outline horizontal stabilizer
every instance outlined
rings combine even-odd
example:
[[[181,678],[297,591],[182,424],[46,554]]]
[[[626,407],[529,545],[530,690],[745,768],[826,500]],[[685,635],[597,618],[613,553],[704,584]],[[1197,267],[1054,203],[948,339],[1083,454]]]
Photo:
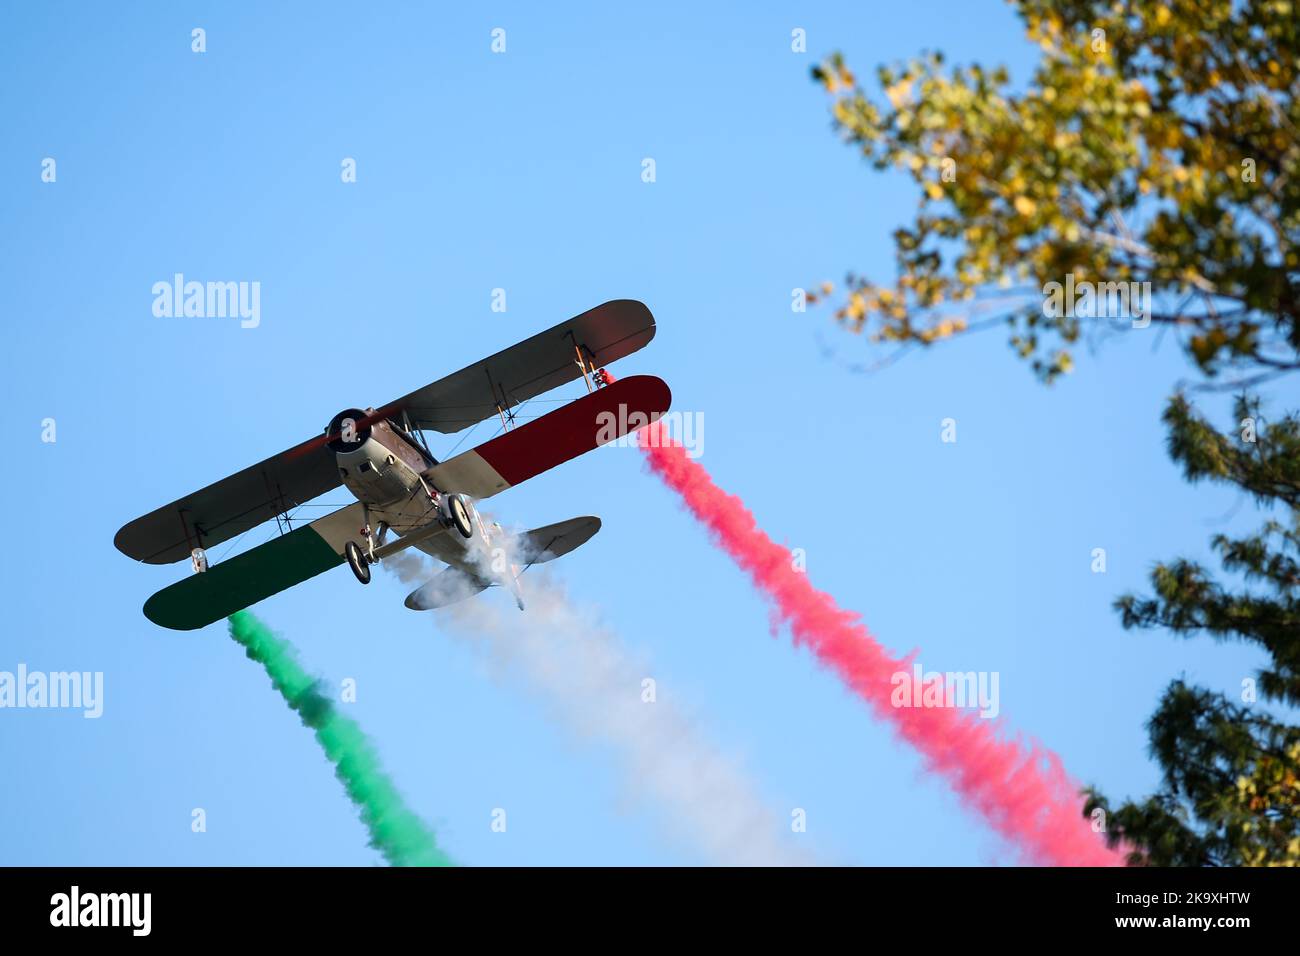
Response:
[[[448,567],[437,574],[429,581],[409,594],[404,602],[406,607],[416,610],[429,610],[443,607],[456,603],[481,592],[494,584],[475,575],[454,567]]]
[[[600,518],[593,516],[583,516],[525,532],[518,537],[517,547],[520,553],[515,558],[525,565],[538,564],[553,560],[576,549],[596,534],[601,528]]]

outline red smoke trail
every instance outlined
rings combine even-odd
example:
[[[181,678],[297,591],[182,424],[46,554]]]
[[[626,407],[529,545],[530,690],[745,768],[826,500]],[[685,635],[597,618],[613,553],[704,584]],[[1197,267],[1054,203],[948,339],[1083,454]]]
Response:
[[[1053,865],[1122,865],[1122,854],[1108,849],[1082,816],[1078,786],[1070,779],[1056,755],[1038,745],[999,738],[991,722],[956,708],[891,707],[891,675],[911,669],[911,660],[891,657],[853,613],[841,609],[831,596],[812,587],[806,575],[793,567],[790,551],[770,540],[740,499],[718,488],[704,469],[656,423],[640,430],[638,438],[652,470],[679,494],[690,511],[710,530],[712,536],[772,601],[779,616],[789,624],[796,643],[808,646],[820,662],[830,667],[883,719],[922,754],[929,768],[946,777],[959,796],[1024,853],[1030,863]]]

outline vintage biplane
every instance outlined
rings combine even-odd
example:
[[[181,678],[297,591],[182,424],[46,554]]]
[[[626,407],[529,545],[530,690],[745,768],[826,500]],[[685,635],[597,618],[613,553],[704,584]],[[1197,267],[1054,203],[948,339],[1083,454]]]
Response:
[[[186,630],[200,628],[345,562],[362,585],[371,581],[371,565],[411,546],[449,565],[406,598],[406,606],[421,610],[444,606],[499,583],[512,589],[522,609],[517,575],[528,566],[570,552],[591,538],[601,527],[597,517],[579,517],[514,536],[508,553],[500,525],[482,521],[475,504],[631,431],[667,411],[671,397],[666,383],[653,376],[635,375],[610,382],[603,367],[644,347],[655,335],[654,317],[640,301],[610,301],[379,408],[347,409],[334,416],[321,434],[128,523],[116,535],[115,546],[129,557],[157,565],[191,559],[196,573],[154,594],[144,605],[145,616],[163,627]],[[504,430],[487,442],[440,463],[429,450],[423,431],[452,434],[494,417]],[[587,382],[588,394],[520,425],[517,414],[522,403],[579,378]],[[209,567],[206,550],[274,519],[281,533],[267,542]],[[358,501],[299,527],[292,527],[294,509],[342,484]]]

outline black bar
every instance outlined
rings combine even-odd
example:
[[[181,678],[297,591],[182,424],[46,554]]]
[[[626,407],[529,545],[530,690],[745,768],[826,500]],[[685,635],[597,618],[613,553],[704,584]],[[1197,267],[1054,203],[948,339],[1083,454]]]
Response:
[[[128,939],[144,928],[144,897],[113,896],[103,908],[98,894],[148,894],[148,937],[167,941],[200,940],[206,945],[253,940],[335,944],[347,939],[407,938],[435,948],[459,938],[457,949],[519,935],[536,947],[556,938],[660,942],[751,938],[770,944],[790,935],[805,942],[846,933],[849,945],[869,951],[899,933],[910,951],[946,951],[956,943],[983,944],[1022,940],[1059,945],[1099,937],[1183,944],[1195,936],[1222,945],[1294,935],[1295,908],[1300,901],[1300,873],[1294,870],[1206,869],[1057,870],[1012,868],[735,870],[701,869],[473,869],[417,870],[309,868],[28,868],[0,870],[0,921],[7,943],[35,936],[54,942],[74,932],[81,943]],[[79,914],[117,914],[119,926],[54,926],[70,920],[73,886],[78,887]]]

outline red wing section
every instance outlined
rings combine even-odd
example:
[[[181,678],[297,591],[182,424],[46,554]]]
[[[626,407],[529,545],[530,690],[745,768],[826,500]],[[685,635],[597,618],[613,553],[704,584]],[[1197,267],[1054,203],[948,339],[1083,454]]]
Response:
[[[429,469],[426,475],[441,491],[464,493],[484,499],[592,450],[652,421],[668,410],[672,398],[668,385],[657,377],[640,375],[624,378],[548,414],[513,429],[472,450]]]

